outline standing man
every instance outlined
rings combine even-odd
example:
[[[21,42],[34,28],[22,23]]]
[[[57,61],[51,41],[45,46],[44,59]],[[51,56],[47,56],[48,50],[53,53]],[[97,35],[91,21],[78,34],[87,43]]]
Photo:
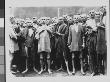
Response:
[[[66,69],[65,68],[65,60],[67,59],[64,59],[66,56],[65,44],[66,46],[65,42],[66,44],[65,39],[65,34],[67,29],[67,25],[64,23],[63,18],[64,17],[59,17],[58,22],[57,26],[56,24],[55,33],[55,41],[56,55],[56,67],[58,70],[57,71]]]
[[[102,19],[103,14],[99,12],[97,12],[95,16],[95,18],[97,26],[97,43],[96,47],[97,53],[97,64],[98,74],[105,74],[105,66],[104,65],[106,60],[104,59],[106,59],[106,55],[107,51],[106,52],[107,48],[106,43],[106,38],[105,40],[106,34],[105,36],[106,30],[105,25],[101,19]]]
[[[17,34],[15,30],[17,27],[15,20],[15,18],[13,17],[11,17],[10,20],[11,23],[9,36],[10,40],[10,49],[9,47],[10,50],[9,51],[12,57],[11,64],[10,69],[11,67],[11,72],[14,73],[18,72],[18,65],[19,61],[18,63],[19,59],[18,61],[19,52],[19,48],[17,38],[18,40],[17,35]]]
[[[19,64],[19,68],[18,69],[20,73],[21,71],[21,73],[26,70],[26,57],[25,44],[25,38],[24,38],[22,33],[25,28],[23,25],[24,24],[23,20],[19,20],[18,26],[19,30],[17,37],[18,38],[17,42],[18,40],[19,52],[19,61],[20,59],[18,66]]]
[[[51,31],[49,27],[48,25],[47,27],[48,21],[46,20],[47,18],[46,17],[42,17],[40,22],[42,26],[39,26],[37,30],[37,33],[35,37],[36,37],[37,40],[38,38],[38,53],[40,56],[40,62],[41,68],[39,72],[40,75],[44,70],[43,67],[46,62],[47,62],[48,66],[47,64],[48,68],[48,71],[50,75],[52,73],[50,67],[50,54],[51,50],[50,43]]]
[[[87,33],[86,35],[87,30],[86,26],[87,16],[86,14],[82,14],[81,16],[82,26],[83,31],[82,31],[83,45],[82,44],[83,49],[82,49],[80,57],[81,70],[85,75],[84,71],[85,73],[88,69],[88,52],[87,39]]]
[[[101,20],[104,24],[107,29],[107,27],[106,23],[107,25],[106,20],[107,15],[106,6],[105,8],[104,6],[100,8],[100,12],[102,13]],[[105,71],[107,74],[107,53],[106,53],[104,59],[104,63]],[[106,46],[107,44],[107,33],[105,29],[105,34]]]
[[[88,19],[86,23],[87,23],[88,32],[87,30],[88,34],[88,40],[87,38],[88,44],[87,42],[88,46],[88,50],[89,54],[88,52],[89,56],[89,65],[90,71],[92,75],[96,75],[98,73],[97,66],[97,56],[96,49],[97,35],[97,30],[95,18],[95,11],[93,10],[92,9],[89,13],[90,19],[89,17],[89,21]]]
[[[31,20],[27,20],[26,22],[27,26],[25,28],[22,33],[22,35],[25,39],[25,43],[24,43],[27,56],[27,58],[26,65],[27,63],[26,67],[27,67],[25,71],[23,73],[27,72],[28,71],[33,71],[34,69],[33,61],[34,63],[33,58],[33,57],[35,53],[33,53],[34,51],[34,40],[35,34],[35,30],[32,25],[32,21]]]
[[[81,54],[82,44],[82,35],[81,37],[82,33],[82,27],[80,23],[78,23],[78,17],[76,14],[74,17],[74,25],[71,25],[69,29],[68,43],[69,48],[71,53],[72,53],[72,63],[73,69],[72,74],[75,74],[75,59],[76,55]],[[83,73],[82,72],[82,74],[83,74]]]

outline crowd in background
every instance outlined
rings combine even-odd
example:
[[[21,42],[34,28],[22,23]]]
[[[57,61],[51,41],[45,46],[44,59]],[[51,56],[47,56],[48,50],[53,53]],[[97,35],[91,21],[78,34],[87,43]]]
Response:
[[[12,73],[16,73],[20,72],[21,73],[25,73],[29,71],[34,71],[38,73],[38,74],[42,74],[45,71],[49,71],[47,72],[52,75],[53,71],[64,71],[68,73],[70,76],[70,74],[75,75],[76,71],[81,70],[82,75],[86,75],[87,71],[89,71],[92,75],[96,75],[105,74],[106,66],[107,49],[105,48],[107,47],[106,42],[106,9],[102,6],[99,11],[92,10],[88,13],[80,14],[73,15],[75,16],[64,15],[61,17],[52,17],[54,18],[46,17],[42,17],[38,18],[36,17],[23,19],[14,17],[10,17],[10,31],[9,35],[10,39],[10,53],[12,57],[10,68]]]

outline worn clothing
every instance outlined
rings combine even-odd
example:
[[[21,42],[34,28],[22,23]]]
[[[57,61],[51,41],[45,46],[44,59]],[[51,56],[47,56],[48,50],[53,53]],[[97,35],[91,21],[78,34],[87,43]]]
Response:
[[[94,72],[98,71],[97,70],[97,54],[96,50],[97,40],[97,28],[96,24],[95,19],[90,19],[86,22],[87,24],[88,31],[87,38],[87,44],[88,48],[89,60],[90,69],[91,73]],[[89,22],[88,23],[88,21],[89,21]],[[91,25],[90,26],[90,24],[91,24]],[[89,27],[91,28],[88,28]]]
[[[67,28],[67,26],[64,22],[62,25],[58,26],[57,27],[56,33],[60,33],[58,34],[56,34],[55,37],[55,47],[57,51],[57,53],[59,53],[66,51],[65,50],[66,43],[65,36]],[[60,54],[58,54],[58,55],[59,55]]]
[[[105,29],[104,25],[100,25],[99,27],[98,25],[97,34],[97,45],[96,46],[97,54],[105,54],[106,52],[106,46],[105,33]]]
[[[45,51],[43,52],[49,52],[50,54],[51,51],[50,44],[51,30],[49,26],[45,25],[38,27],[36,36],[35,36],[38,40],[38,53]]]
[[[55,45],[54,44],[55,48],[55,62],[57,66],[57,68],[61,67],[61,65],[62,65],[64,69],[65,65],[64,59],[67,59],[66,55],[67,57],[66,50],[66,43],[65,36],[67,28],[67,25],[64,23],[60,24],[55,25],[54,29],[54,33]]]
[[[10,46],[9,51],[12,53],[14,53],[14,51],[18,51],[19,49],[18,43],[17,40],[17,35],[14,30],[14,26],[12,26],[11,28],[10,26],[10,31],[9,35],[10,39],[10,45],[9,43]]]
[[[21,34],[22,36],[25,40],[25,46],[28,47],[32,47],[33,45],[33,43],[35,35],[35,29],[33,28],[27,28],[23,29],[23,30]]]
[[[18,42],[19,50],[20,54],[18,55],[22,56],[26,56],[25,45],[25,39],[22,34],[22,31],[24,30],[21,30],[17,37],[18,38]]]
[[[82,40],[82,35],[81,37],[82,33],[82,26],[79,24],[73,24],[75,25],[71,25],[69,29],[69,35],[68,40],[68,44],[70,47],[70,52],[76,51],[80,51],[82,49],[82,45],[83,41]]]

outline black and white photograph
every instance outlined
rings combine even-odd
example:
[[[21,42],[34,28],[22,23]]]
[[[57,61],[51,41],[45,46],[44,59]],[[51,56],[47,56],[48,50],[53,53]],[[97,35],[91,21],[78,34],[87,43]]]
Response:
[[[6,7],[8,11],[6,14],[6,25],[5,29],[6,39],[5,44],[6,42],[6,71],[7,77],[11,75],[13,77],[47,77],[72,77],[70,78],[77,76],[77,77],[84,76],[82,77],[90,76],[94,77],[95,76],[107,76],[108,69],[107,68],[108,64],[107,60],[108,54],[107,55],[108,41],[108,18],[109,14],[108,9],[108,4],[109,0],[94,0],[91,2],[92,0],[84,0],[80,2],[76,0],[71,0],[71,4],[69,1],[64,1],[63,5],[63,0],[55,2],[56,1],[50,0],[36,1],[36,3],[29,0],[18,1],[16,0],[12,0],[8,6]],[[64,2],[68,2],[67,4]]]

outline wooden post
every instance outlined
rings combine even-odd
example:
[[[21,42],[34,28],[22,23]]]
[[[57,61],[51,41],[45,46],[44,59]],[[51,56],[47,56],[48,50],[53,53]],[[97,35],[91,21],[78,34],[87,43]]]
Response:
[[[60,16],[60,8],[58,8],[58,19]]]

